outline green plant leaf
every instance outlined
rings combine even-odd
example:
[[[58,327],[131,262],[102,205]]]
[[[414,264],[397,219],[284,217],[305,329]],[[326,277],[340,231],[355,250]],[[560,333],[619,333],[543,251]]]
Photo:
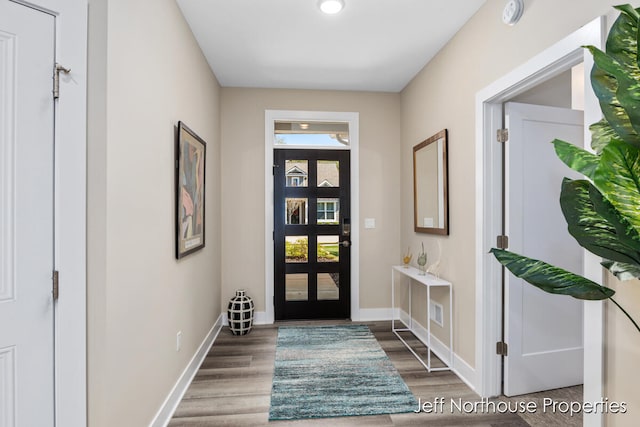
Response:
[[[618,137],[630,144],[640,144],[640,138],[632,126],[627,114],[620,104],[616,95],[618,84],[615,78],[598,67],[595,63],[591,72],[591,84],[594,91],[599,100],[599,104],[606,121],[618,136]]]
[[[559,202],[568,225],[568,231],[582,247],[599,256],[619,262],[640,264],[640,253],[622,243],[617,233],[616,227],[596,210],[592,197],[602,197],[596,188],[588,180],[572,180],[564,178]],[[600,205],[604,208],[608,208],[603,201]],[[592,192],[597,193],[592,196]]]
[[[605,147],[601,155],[601,161],[594,175],[594,184],[603,195],[615,208],[626,221],[640,234],[640,151],[636,148],[624,143],[613,141]]]
[[[596,187],[590,184],[589,187],[589,196],[595,210],[599,214],[615,228],[616,236],[621,245],[625,246],[631,250],[639,254],[633,258],[640,259],[640,235],[636,230],[616,209],[602,194]]]
[[[602,262],[601,265],[607,269],[619,279],[619,280],[624,281],[633,279],[640,278],[640,267],[636,264],[629,264],[612,261],[608,260]]]
[[[541,261],[522,256],[509,251],[494,248],[490,251],[496,258],[496,259],[517,277],[521,278],[531,284],[548,293],[568,295],[578,299],[589,300],[601,300],[609,298],[615,294],[615,291],[609,288],[601,286],[591,280]]]
[[[593,56],[595,63],[592,73],[592,84],[597,95],[601,102],[601,106],[606,119],[624,141],[635,146],[640,146],[638,142],[638,132],[640,132],[640,70],[634,60],[633,66],[621,62],[592,46],[587,46]],[[602,89],[604,85],[606,92],[602,98],[598,91]],[[594,81],[599,82],[597,90]],[[611,92],[616,86],[613,98]],[[602,105],[605,99],[608,105]],[[616,82],[611,81],[612,77]]]
[[[599,155],[607,144],[608,145],[612,140],[619,140],[620,138],[616,132],[606,120],[607,119],[602,119],[602,120],[593,124],[589,128],[592,135],[591,147]]]
[[[639,14],[640,9],[635,9],[629,4],[626,4],[622,5],[612,6],[615,7],[613,8],[620,11],[627,16],[637,23],[640,18],[640,12]]]
[[[638,27],[638,10],[634,9],[631,5],[627,4],[626,5],[614,6],[614,8],[622,12],[614,22],[607,38],[606,45],[606,53],[621,63],[629,67],[638,68],[637,49]]]
[[[572,169],[592,179],[600,160],[599,156],[585,150],[573,144],[557,139],[556,138],[553,142],[556,153],[559,159]]]

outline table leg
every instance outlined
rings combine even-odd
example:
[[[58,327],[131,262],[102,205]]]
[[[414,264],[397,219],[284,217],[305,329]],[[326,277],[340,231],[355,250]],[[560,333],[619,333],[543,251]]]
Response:
[[[431,310],[430,303],[431,300],[430,295],[430,286],[427,286],[427,317],[426,321],[427,331],[427,360],[428,369],[431,370],[431,334],[430,327],[431,323],[430,316],[430,308]]]

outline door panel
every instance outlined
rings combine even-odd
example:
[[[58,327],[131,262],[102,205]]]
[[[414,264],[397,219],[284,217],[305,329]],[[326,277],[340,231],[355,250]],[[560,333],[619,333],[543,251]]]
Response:
[[[0,326],[0,426],[52,426],[54,422],[53,303],[51,293],[51,278],[53,267],[53,121],[52,76],[54,60],[54,18],[50,15],[7,1],[0,1]]]
[[[574,110],[514,103],[506,103],[505,116],[510,138],[506,144],[506,231],[509,237],[509,250],[546,261],[578,274],[582,273],[582,249],[569,234],[558,202],[563,177],[580,178],[557,158],[551,141],[556,138],[582,146],[583,136],[583,112]],[[581,384],[583,375],[582,302],[567,296],[548,294],[506,272],[505,338],[508,345],[508,355],[505,359],[504,394],[510,396]]]
[[[274,154],[274,242],[275,314],[276,320],[299,319],[350,318],[350,242],[349,229],[350,207],[349,150],[340,150],[275,149]]]

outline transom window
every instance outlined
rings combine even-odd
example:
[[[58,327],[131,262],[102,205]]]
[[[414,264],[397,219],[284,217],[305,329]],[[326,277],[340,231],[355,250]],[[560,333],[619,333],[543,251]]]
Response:
[[[274,146],[295,146],[306,147],[311,146],[332,148],[331,147],[349,147],[349,122],[343,122],[295,121],[275,121],[274,138]]]

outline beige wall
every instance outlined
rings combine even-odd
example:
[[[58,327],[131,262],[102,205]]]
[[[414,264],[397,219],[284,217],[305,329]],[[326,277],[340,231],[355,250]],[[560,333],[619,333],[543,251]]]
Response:
[[[90,427],[137,427],[149,424],[210,329],[220,314],[220,87],[173,0],[91,0],[90,5],[88,183],[88,386],[89,423]],[[174,128],[180,119],[207,141],[206,210],[206,248],[179,261],[175,260],[174,213]],[[182,330],[182,350],[176,352],[176,333]]]
[[[360,308],[386,308],[390,306],[389,281],[391,265],[401,263],[400,236],[400,154],[398,148],[400,137],[400,117],[399,94],[378,93],[222,88],[222,203],[223,207],[222,222],[222,262],[223,304],[234,295],[235,289],[244,288],[255,301],[257,311],[265,311],[265,252],[264,197],[265,141],[264,128],[265,110],[301,110],[359,112],[360,150],[360,291]],[[363,229],[362,222],[365,217],[376,219],[376,229]]]
[[[608,303],[606,314],[607,323],[606,334],[606,356],[607,364],[605,388],[606,394],[610,401],[627,402],[628,413],[624,415],[609,415],[607,426],[612,427],[631,427],[637,425],[640,414],[640,400],[637,389],[640,379],[640,370],[636,369],[640,357],[640,334],[630,321],[614,304]],[[619,282],[610,276],[608,285],[617,291],[614,298],[634,319],[636,323],[640,323],[640,282],[636,281],[626,282]]]
[[[415,253],[423,240],[430,253],[436,253],[436,240],[442,241],[443,253],[442,276],[454,283],[454,351],[472,366],[475,366],[475,229],[474,225],[475,201],[475,97],[477,92],[588,22],[611,11],[611,4],[598,0],[575,0],[560,2],[552,0],[536,0],[526,2],[524,15],[519,23],[511,28],[500,21],[504,1],[489,0],[453,39],[413,80],[401,93],[402,116],[402,247],[411,246]],[[439,237],[414,233],[411,184],[411,147],[445,127],[449,130],[450,237]],[[638,335],[629,330],[612,332],[610,323],[608,347],[609,360],[608,367],[609,380],[608,394],[632,400],[631,387],[639,382],[638,371],[630,361],[637,357]],[[632,300],[628,304],[640,313],[640,299],[636,293],[625,297]],[[620,425],[631,425],[637,417],[616,417]],[[619,314],[615,311],[608,316],[618,320]],[[623,365],[614,369],[614,362],[622,361]],[[628,340],[633,340],[637,344],[631,345]],[[630,345],[636,350],[630,353]]]

